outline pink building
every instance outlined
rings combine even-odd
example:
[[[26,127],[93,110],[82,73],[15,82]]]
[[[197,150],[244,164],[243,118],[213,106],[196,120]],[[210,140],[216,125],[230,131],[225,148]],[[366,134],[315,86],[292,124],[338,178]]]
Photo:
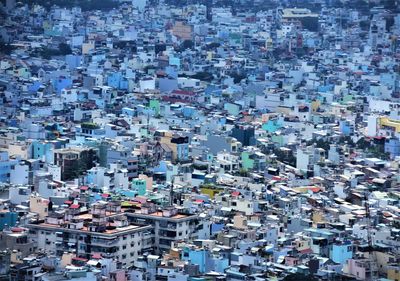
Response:
[[[125,270],[117,270],[110,273],[110,281],[127,281],[128,279],[126,275],[126,274]]]

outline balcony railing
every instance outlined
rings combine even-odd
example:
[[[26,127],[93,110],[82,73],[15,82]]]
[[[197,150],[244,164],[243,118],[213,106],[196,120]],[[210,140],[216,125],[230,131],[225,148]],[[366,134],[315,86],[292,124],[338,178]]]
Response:
[[[160,223],[159,226],[160,229],[166,229],[171,230],[169,229],[174,230],[176,229],[176,224],[168,223],[162,224],[164,223]]]

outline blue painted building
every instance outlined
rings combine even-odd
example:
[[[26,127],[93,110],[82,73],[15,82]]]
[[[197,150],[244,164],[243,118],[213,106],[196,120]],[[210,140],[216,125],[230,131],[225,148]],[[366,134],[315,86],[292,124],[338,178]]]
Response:
[[[92,62],[100,62],[105,60],[106,59],[106,55],[103,53],[100,53],[92,55]]]
[[[132,182],[132,190],[135,195],[144,196],[146,193],[146,181],[142,179],[134,179]]]
[[[181,65],[181,63],[180,58],[174,56],[170,56],[169,59],[169,65],[171,66],[175,66],[179,69]]]
[[[18,162],[16,161],[18,160],[13,160],[9,159],[9,157],[8,152],[4,151],[1,151],[0,154],[0,183],[4,183],[9,182],[10,178],[11,166]]]
[[[333,91],[334,87],[335,86],[330,84],[328,85],[324,85],[318,86],[318,92],[325,93],[332,91]]]
[[[122,114],[124,114],[124,115],[132,117],[137,116],[137,113],[135,109],[127,107],[123,107],[125,108],[122,108]]]
[[[58,95],[61,94],[62,89],[69,88],[72,86],[72,79],[70,78],[64,77],[60,77],[58,78],[53,80],[53,85],[54,89]]]
[[[222,96],[222,89],[217,86],[218,85],[211,84],[207,86],[204,91],[205,96],[211,96],[209,95],[216,96]]]
[[[343,135],[348,136],[354,132],[354,127],[349,120],[340,120],[339,123],[339,130]]]
[[[229,260],[226,258],[220,257],[216,257],[218,258],[213,258],[213,261],[214,267],[213,271],[221,273],[224,273],[225,271],[229,266]]]
[[[168,76],[172,78],[176,78],[174,79],[178,78],[178,73],[174,66],[167,66],[166,68],[165,66],[165,71]]]
[[[262,125],[262,129],[270,133],[273,133],[280,129],[282,127],[281,124],[279,124],[278,120],[268,120],[267,122]]]
[[[114,73],[110,73],[107,78],[107,85],[114,88],[122,90],[128,90],[129,84],[128,80],[119,72],[112,72]]]
[[[204,273],[209,271],[212,267],[211,268],[212,263],[212,259],[210,258],[210,254],[208,250],[202,249],[201,249],[184,248],[182,252],[182,260],[189,261],[190,261],[191,264],[195,264],[199,266],[199,269],[200,273]]]
[[[128,198],[132,199],[138,194],[135,191],[131,190],[126,190],[118,189],[117,192],[123,196],[127,197]]]
[[[178,82],[176,78],[167,77],[163,78],[158,78],[159,88],[161,92],[167,92],[172,91],[178,89]]]
[[[73,69],[80,66],[82,63],[82,56],[78,55],[69,54],[71,55],[66,55],[65,59],[66,63],[70,69]]]
[[[17,219],[17,213],[4,210],[6,211],[0,211],[0,231],[1,231],[7,226],[12,227],[16,225]]]
[[[188,142],[186,143],[177,143],[176,148],[177,146],[177,159],[181,160],[185,160],[189,159],[189,144]]]
[[[391,139],[386,139],[384,146],[384,151],[387,153],[389,153],[391,158],[393,158],[397,156],[400,156],[400,143],[399,139],[395,138],[389,138]]]
[[[225,225],[222,223],[212,223],[211,226],[211,234],[213,235],[222,231],[223,230]]]
[[[42,82],[38,81],[34,81],[33,83],[28,86],[28,89],[29,93],[36,93],[42,85]]]
[[[344,265],[349,258],[350,260],[353,256],[353,247],[350,241],[340,244],[333,244],[332,247],[330,254],[330,258],[336,263],[338,263]]]
[[[182,113],[185,118],[191,118],[195,115],[196,111],[196,109],[194,107],[190,106],[186,106],[182,108]]]
[[[32,142],[32,158],[35,159],[43,159],[48,163],[53,163],[53,153],[54,149],[65,147],[66,146],[62,143],[64,142],[54,141],[40,141],[36,140]]]

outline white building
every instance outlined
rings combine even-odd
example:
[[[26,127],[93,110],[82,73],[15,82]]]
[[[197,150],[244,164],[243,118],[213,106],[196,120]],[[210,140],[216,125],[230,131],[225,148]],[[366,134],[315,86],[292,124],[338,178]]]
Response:
[[[76,204],[71,205],[69,209],[65,214],[59,213],[53,213],[46,217],[46,222],[31,223],[27,227],[30,229],[31,239],[37,242],[38,248],[43,250],[48,253],[52,253],[61,256],[66,251],[75,251],[76,256],[90,259],[94,253],[98,253],[103,257],[117,260],[121,262],[123,266],[130,266],[141,255],[145,252],[150,251],[153,245],[152,225],[141,226],[129,224],[126,216],[120,214],[120,206],[109,203],[97,203],[92,206],[90,213],[91,219],[87,219],[87,215],[80,215],[79,209]],[[84,226],[84,216],[86,221]]]
[[[11,167],[10,176],[10,184],[21,185],[25,185],[29,184],[29,165],[24,161],[22,161]]]

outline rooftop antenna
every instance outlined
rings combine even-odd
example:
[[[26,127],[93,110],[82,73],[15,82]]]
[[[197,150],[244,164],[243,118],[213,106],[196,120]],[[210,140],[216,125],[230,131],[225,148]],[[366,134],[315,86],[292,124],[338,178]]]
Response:
[[[147,134],[149,134],[149,126],[150,114],[148,111],[147,116],[147,125],[146,130],[147,128]]]
[[[173,206],[173,193],[174,183],[175,177],[172,177],[172,179],[170,187],[170,193],[169,198],[170,200],[169,205],[172,206]]]

